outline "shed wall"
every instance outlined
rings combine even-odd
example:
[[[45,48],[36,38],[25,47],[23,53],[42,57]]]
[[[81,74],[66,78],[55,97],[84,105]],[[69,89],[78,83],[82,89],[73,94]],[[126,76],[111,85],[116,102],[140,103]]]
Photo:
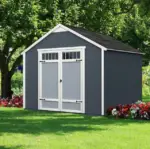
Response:
[[[105,54],[105,68],[104,66],[105,72],[105,94],[104,92],[105,98],[105,113],[109,106],[115,106],[118,104],[129,104],[138,100],[141,100],[142,98],[142,56],[138,54],[133,54],[121,52],[110,51],[106,51]]]
[[[101,58],[101,50],[93,45],[78,37],[69,32],[62,32],[60,33],[53,33],[51,34],[42,41],[39,43],[26,53],[26,75],[25,73],[26,79],[26,108],[28,109],[32,109],[37,110],[38,108],[38,54],[37,49],[48,48],[70,47],[77,46],[86,46],[85,53],[85,104],[85,113],[95,115],[99,115],[101,110],[101,64],[100,66]]]

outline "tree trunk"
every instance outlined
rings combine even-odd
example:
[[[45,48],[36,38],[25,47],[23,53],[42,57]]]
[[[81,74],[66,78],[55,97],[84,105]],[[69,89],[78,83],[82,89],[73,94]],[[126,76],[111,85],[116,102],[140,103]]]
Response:
[[[9,72],[8,69],[5,69],[5,71],[1,71],[1,94],[2,98],[7,98],[8,96],[9,99],[12,98],[11,83],[11,77]]]

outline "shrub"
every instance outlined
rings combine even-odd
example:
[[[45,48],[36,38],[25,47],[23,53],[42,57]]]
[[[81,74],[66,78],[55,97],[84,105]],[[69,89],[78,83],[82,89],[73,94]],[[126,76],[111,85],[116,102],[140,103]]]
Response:
[[[145,66],[147,67],[143,67],[142,70],[142,93],[143,97],[150,96],[150,66]]]
[[[12,78],[11,83],[12,90],[14,94],[14,95],[18,95],[19,96],[23,94],[22,92],[23,88],[22,90],[23,86],[23,74],[21,72],[17,71],[16,74],[15,72]]]
[[[137,102],[132,104],[118,105],[115,107],[111,107],[107,109],[107,115],[111,115],[115,117],[122,118],[126,118],[141,119],[146,119],[146,120],[150,119],[150,102],[146,103],[141,101],[137,101]]]
[[[23,107],[23,100],[22,96],[15,96],[11,99],[7,99],[9,98],[3,99],[5,98],[0,98],[0,107],[18,107],[19,108]]]

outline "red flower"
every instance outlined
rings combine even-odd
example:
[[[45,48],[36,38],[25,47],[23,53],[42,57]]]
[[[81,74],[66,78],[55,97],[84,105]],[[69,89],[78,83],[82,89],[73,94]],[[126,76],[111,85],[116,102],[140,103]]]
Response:
[[[106,115],[111,115],[112,113],[112,109],[113,111],[114,107],[109,107],[106,112],[108,114]]]
[[[7,107],[8,103],[8,101],[7,100],[3,100],[2,102],[1,100],[1,106],[6,107]]]
[[[22,107],[23,105],[23,99],[21,95],[21,97],[17,96],[14,96],[10,101],[8,98],[4,99],[0,99],[0,106],[7,107]]]

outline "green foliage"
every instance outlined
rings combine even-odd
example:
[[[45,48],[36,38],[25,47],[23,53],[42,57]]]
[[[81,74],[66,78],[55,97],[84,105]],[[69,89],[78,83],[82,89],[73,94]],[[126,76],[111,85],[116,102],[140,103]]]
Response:
[[[14,95],[22,95],[23,93],[23,74],[18,71],[19,72],[14,73],[13,77],[12,78],[12,82],[11,80],[12,84],[12,90],[14,93]]]
[[[143,67],[143,73],[142,86],[142,90],[143,88],[142,93],[143,97],[145,97],[150,96],[150,66],[146,66],[148,67]]]
[[[1,71],[0,73],[0,93],[1,93]],[[0,94],[0,95],[1,95],[1,94]]]
[[[4,79],[2,81],[3,86],[2,89],[2,95],[3,97],[7,97],[9,92],[10,92],[10,80],[13,75],[15,71],[17,66],[22,62],[22,57],[20,54],[23,50],[35,41],[35,39],[36,39],[42,35],[43,30],[45,30],[45,25],[47,21],[45,20],[40,19],[41,15],[45,13],[46,9],[42,6],[39,0],[25,0],[27,1],[19,0],[1,0],[0,3],[0,68],[2,75]],[[10,46],[12,49],[12,51],[10,51]]]
[[[140,50],[143,53],[145,53],[145,55],[143,55],[143,65],[148,65],[150,57],[150,28],[149,26],[150,22],[150,18],[142,13],[140,8],[139,5],[136,5],[132,10],[131,12],[125,15],[124,21],[124,25],[121,31],[121,33],[119,39],[135,48]]]
[[[124,42],[124,43],[128,44],[144,53],[143,60],[143,65],[147,65],[149,63],[150,55],[150,26],[149,28],[150,20],[150,14],[149,7],[150,5],[149,0],[125,0],[127,1],[121,0],[104,0],[106,1],[98,0],[62,0],[52,1],[44,0],[42,3],[45,8],[47,9],[47,13],[44,15],[49,17],[49,21],[53,27],[56,23],[62,23],[68,25],[78,26],[81,27],[104,34],[109,35]]]
[[[19,0],[1,0],[0,3],[0,69],[3,74],[8,74],[12,77],[15,71],[16,67],[22,62],[22,58],[20,54],[22,51],[49,30],[59,23],[63,23],[65,25],[76,26],[85,28],[89,30],[104,34],[109,35],[126,43],[138,49],[145,54],[143,57],[143,65],[148,65],[150,57],[150,26],[149,28],[150,20],[150,13],[149,9],[150,5],[149,0],[109,0],[25,0],[27,1]],[[148,94],[149,90],[147,86],[143,85],[144,87],[144,94]],[[14,50],[9,51],[10,46]],[[7,84],[4,81],[3,84]]]

